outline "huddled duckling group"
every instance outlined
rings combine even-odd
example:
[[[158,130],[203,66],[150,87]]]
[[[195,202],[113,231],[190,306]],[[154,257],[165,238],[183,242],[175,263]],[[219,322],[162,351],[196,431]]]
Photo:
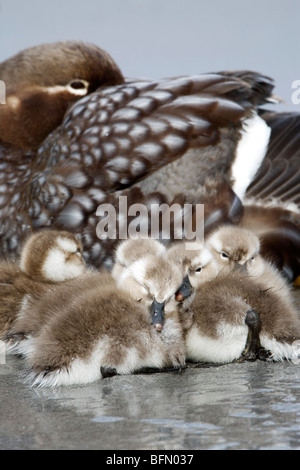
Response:
[[[85,384],[118,374],[130,374],[148,369],[185,368],[186,361],[216,363],[261,359],[278,361],[298,358],[295,341],[300,339],[300,319],[292,300],[289,286],[279,272],[259,255],[259,239],[247,229],[234,226],[220,226],[204,242],[174,243],[167,247],[158,241],[150,239],[129,239],[121,242],[116,251],[112,272],[88,268],[83,260],[81,244],[72,233],[48,230],[36,233],[25,242],[18,262],[14,263],[3,261],[0,266],[0,338],[7,343],[7,351],[24,356],[29,366],[28,377],[32,385],[43,386]]]

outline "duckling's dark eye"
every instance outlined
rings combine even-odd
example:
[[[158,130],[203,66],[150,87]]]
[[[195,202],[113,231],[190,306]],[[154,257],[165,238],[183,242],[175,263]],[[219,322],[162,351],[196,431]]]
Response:
[[[202,267],[200,267],[196,269],[195,272],[199,272],[198,273],[202,271]]]
[[[221,255],[222,258],[227,259],[230,257],[224,252],[222,252]]]
[[[75,80],[71,82],[70,81],[70,86],[74,89],[82,89],[86,88],[86,84],[83,82],[79,80]]]

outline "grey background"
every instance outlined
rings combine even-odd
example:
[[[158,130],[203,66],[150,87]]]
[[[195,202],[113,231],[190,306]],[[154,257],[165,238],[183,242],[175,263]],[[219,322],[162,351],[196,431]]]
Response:
[[[172,449],[300,449],[299,367],[291,363],[267,364],[260,362],[230,365],[218,368],[188,370],[184,375],[172,374],[114,377],[89,386],[42,390],[31,389],[20,382],[25,364],[17,358],[8,358],[8,365],[0,367],[0,449]],[[274,77],[277,85],[275,91],[286,100],[286,109],[300,112],[300,105],[291,104],[292,82],[300,79],[299,0],[210,0],[206,2],[199,0],[0,0],[0,62],[28,46],[65,39],[80,39],[93,42],[109,51],[118,63],[126,76],[159,77],[241,68],[253,69]]]
[[[55,0],[46,1],[42,0],[0,0],[0,62],[28,46],[65,39],[80,39],[95,43],[109,52],[120,66],[126,77],[147,77],[152,78],[217,71],[227,69],[252,69],[273,77],[276,81],[275,93],[281,96],[286,102],[280,109],[300,111],[300,105],[292,104],[292,81],[300,79],[299,61],[300,55],[300,0],[253,0],[249,1],[231,0]]]

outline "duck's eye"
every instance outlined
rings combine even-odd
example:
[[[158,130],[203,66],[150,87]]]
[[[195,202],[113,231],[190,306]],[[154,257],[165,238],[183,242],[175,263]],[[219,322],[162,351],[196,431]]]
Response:
[[[202,271],[202,267],[199,267],[194,271],[200,273]]]
[[[73,80],[75,81],[70,82],[70,86],[74,89],[85,89],[86,87],[86,83],[82,81],[78,80]]]
[[[230,257],[224,252],[223,253],[222,251],[221,256],[223,259],[227,259]]]

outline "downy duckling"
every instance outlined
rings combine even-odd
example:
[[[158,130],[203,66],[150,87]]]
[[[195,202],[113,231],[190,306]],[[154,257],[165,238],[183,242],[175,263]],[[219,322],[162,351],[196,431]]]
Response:
[[[289,283],[273,264],[262,257],[260,253],[260,244],[259,239],[255,233],[245,228],[234,226],[223,226],[214,232],[212,236],[208,239],[207,244],[211,252],[218,267],[219,273],[222,276],[227,275],[233,270],[237,269],[244,274],[246,274],[254,280],[258,282],[260,286],[265,285],[265,287],[281,293],[287,303],[292,302]]]
[[[272,305],[277,302],[277,297],[280,296],[281,314],[286,316],[286,323],[293,325],[298,322],[298,316],[291,297],[289,287],[279,272],[259,255],[259,241],[255,234],[239,227],[227,226],[217,230],[208,241],[207,245],[214,260],[209,263],[210,269],[205,278],[198,277],[204,282],[195,282],[189,274],[192,285],[197,289],[195,296],[184,300],[184,294],[181,289],[177,295],[177,300],[183,300],[184,308],[181,303],[181,319],[184,326],[188,325],[187,318],[197,321],[198,317],[206,316],[204,323],[211,317],[212,324],[216,323],[219,318],[221,326],[223,321],[228,328],[224,327],[220,336],[223,341],[216,340],[215,349],[219,351],[220,355],[216,354],[217,362],[227,362],[238,358],[242,350],[239,345],[246,345],[243,336],[248,330],[247,351],[243,356],[251,360],[257,356],[262,358],[269,355],[260,344],[259,333],[268,330],[268,324],[265,325],[265,317],[270,309],[269,317],[273,310]],[[236,321],[241,317],[243,311],[242,337],[238,329],[234,333],[232,318]],[[275,349],[281,347],[281,342],[280,330],[270,331],[269,337],[278,339]],[[276,360],[281,357],[279,353],[273,353],[274,348],[270,348],[270,342],[264,340],[263,347],[272,350],[272,357]],[[253,298],[262,298],[249,305],[245,300],[251,291]],[[200,349],[206,335],[198,335]],[[207,356],[203,356],[202,360],[209,358],[214,362],[214,356],[207,352]],[[260,310],[256,308],[263,301],[262,318],[260,318]],[[293,327],[290,325],[289,332],[293,343]],[[282,353],[284,357],[289,357],[289,351]],[[237,282],[238,287],[232,287],[233,282]],[[237,348],[233,345],[241,339]],[[223,345],[228,342],[228,348]],[[292,358],[295,351],[290,353]],[[280,315],[280,309],[276,313]],[[279,336],[275,336],[276,331]],[[200,355],[197,360],[201,360]]]
[[[115,264],[112,270],[112,274],[119,288],[125,290],[131,297],[137,301],[141,301],[143,290],[142,285],[154,277],[155,281],[158,286],[161,281],[161,288],[163,292],[165,288],[165,283],[168,283],[168,272],[169,266],[167,263],[167,272],[164,271],[165,261],[165,256],[172,263],[176,262],[181,270],[186,271],[186,265],[182,263],[182,259],[172,255],[170,255],[171,251],[167,251],[164,245],[157,240],[153,239],[128,239],[121,243],[116,251],[116,257]],[[158,306],[152,310],[152,315],[151,322],[159,332],[163,329],[164,319]],[[185,297],[188,297],[191,293],[189,281],[185,277],[180,286],[182,290],[185,285]]]
[[[82,274],[86,269],[84,260],[82,256],[82,247],[80,242],[73,234],[63,231],[43,231],[35,234],[29,237],[22,250],[19,261],[14,263],[3,261],[0,264],[0,336],[5,335],[10,329],[18,314],[26,304],[30,297],[35,297],[44,293],[55,287],[58,283],[72,279]]]
[[[81,292],[101,288],[105,289],[111,285],[112,281],[111,274],[107,271],[98,271],[86,270],[82,275],[65,282],[54,285],[47,289],[39,292],[35,295],[27,295],[21,305],[21,308],[7,333],[3,338],[8,344],[8,352],[27,357],[31,354],[33,339],[39,335],[49,320],[48,316],[53,311],[62,311],[67,303],[71,307],[76,298]],[[49,303],[51,301],[51,309]]]
[[[152,255],[139,260],[139,269],[131,271],[136,280],[136,285],[140,287],[139,302],[131,298],[125,288],[119,289],[110,274],[110,283],[90,286],[83,284],[80,290],[75,289],[70,300],[69,294],[63,298],[64,286],[58,286],[57,291],[50,293],[33,305],[33,310],[44,310],[48,320],[37,336],[32,336],[28,356],[33,384],[41,386],[51,386],[89,383],[114,374],[129,374],[144,368],[183,367],[185,363],[184,343],[174,294],[178,289],[182,281],[183,273],[179,266],[170,263],[166,257]],[[148,320],[156,309],[165,319],[163,331],[159,332]],[[59,295],[60,301],[56,302]]]
[[[206,242],[208,248],[216,261],[220,274],[225,275],[235,269],[246,270],[249,263],[259,252],[260,245],[258,237],[254,233],[249,230],[235,226],[227,225],[218,228],[209,236]]]
[[[187,297],[190,297],[189,284],[194,289],[198,289],[201,285],[217,276],[219,271],[218,266],[209,250],[204,243],[197,241],[193,242],[181,242],[172,244],[167,250],[167,255],[172,262],[182,265],[183,267],[187,289]],[[178,297],[177,301],[184,300]]]
[[[232,362],[241,358],[253,360],[257,358],[278,361],[286,359],[294,359],[298,357],[298,351],[293,342],[300,339],[300,323],[298,314],[295,308],[273,289],[266,289],[264,284],[254,280],[235,271],[226,276],[217,277],[201,286],[196,292],[192,303],[183,301],[180,307],[180,318],[183,318],[183,326],[187,310],[189,315],[193,315],[192,326],[185,331],[186,360],[222,363]]]
[[[195,241],[193,242],[180,242],[172,244],[167,250],[167,255],[171,263],[182,266],[184,278],[182,283],[175,295],[175,299],[179,303],[180,309],[180,320],[184,330],[188,330],[192,326],[193,320],[193,310],[188,308],[193,302],[195,293],[200,286],[214,279],[218,274],[218,267],[212,255],[203,242],[199,241]],[[184,301],[184,309],[182,307]]]
[[[114,284],[115,279],[118,288],[125,290],[126,294],[140,302],[144,294],[141,284],[137,280],[138,273],[141,274],[142,263],[141,259],[147,257],[155,255],[160,256],[163,252],[162,248],[164,248],[160,243],[150,239],[146,240],[139,239],[135,240],[128,239],[122,242],[119,246],[116,255],[116,261],[112,272],[114,279],[108,271],[104,270],[98,271],[86,270],[79,278],[75,278],[64,285],[62,289],[57,289],[54,296],[51,299],[51,304],[54,310],[62,308],[66,301],[70,303],[76,294],[87,290],[107,288]],[[47,320],[48,311],[44,304],[44,297],[35,296],[31,301],[27,296],[26,301],[10,329],[7,337],[9,340],[13,352],[27,356],[30,352],[31,338],[39,333]],[[153,309],[153,317],[149,317],[149,323],[153,323],[159,331],[163,322],[162,311],[158,309]],[[35,309],[35,305],[39,299],[39,307]],[[138,260],[140,260],[138,264],[133,263]],[[159,258],[155,258],[155,263]]]
[[[156,239],[146,238],[130,238],[120,243],[116,250],[115,263],[112,272],[113,275],[115,269],[120,265],[122,267],[127,267],[134,262],[143,257],[149,255],[155,255],[164,253],[166,250],[165,246]]]
[[[125,285],[131,296],[134,298],[136,297],[136,281],[131,274],[132,264],[148,256],[154,255],[160,255],[165,253],[166,249],[164,245],[157,240],[148,238],[146,239],[139,238],[135,239],[128,239],[120,243],[116,250],[114,264],[111,272],[119,288],[121,288]],[[126,283],[124,281],[126,277]]]

